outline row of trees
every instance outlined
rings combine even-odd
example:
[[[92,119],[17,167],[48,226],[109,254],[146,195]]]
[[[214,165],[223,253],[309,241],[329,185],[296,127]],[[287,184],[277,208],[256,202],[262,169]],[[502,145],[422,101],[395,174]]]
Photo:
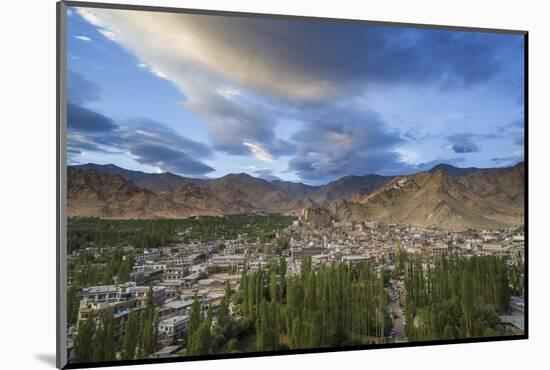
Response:
[[[128,360],[138,358],[147,358],[157,350],[159,315],[158,311],[154,309],[152,287],[150,287],[147,296],[145,308],[141,310],[135,310],[130,313],[124,325],[124,335],[121,343],[115,342],[115,323],[114,313],[111,309],[103,310],[97,319],[91,317],[83,320],[79,323],[77,334],[74,341],[75,358],[76,362],[86,362],[109,361],[116,359],[116,352],[120,350],[122,360]]]
[[[146,220],[133,219],[131,220],[114,220],[95,218],[69,217],[67,225],[67,249],[69,254],[78,249],[83,249],[90,246],[101,247],[109,247],[125,245],[131,245],[139,249],[159,247],[168,243],[176,240],[177,235],[177,231],[182,229],[182,220],[167,219],[157,220],[156,219]]]
[[[311,268],[311,258],[304,259],[300,275],[287,277],[286,259],[282,258],[276,263],[272,263],[266,268],[253,272],[243,271],[238,292],[232,293],[228,283],[226,293],[219,306],[214,321],[211,307],[204,313],[196,296],[190,314],[186,340],[186,352],[187,356],[221,353],[229,353],[239,350],[239,340],[249,336],[255,337],[255,347],[244,349],[260,351],[338,346],[380,341],[394,324],[387,311],[388,300],[382,273],[378,274],[370,265],[364,264],[352,267],[342,262],[316,271]],[[240,318],[236,321],[230,311],[231,300],[236,311]]]
[[[490,256],[465,258],[452,255],[436,257],[427,262],[424,269],[420,257],[408,258],[405,274],[405,302],[406,334],[409,339],[423,340],[428,339],[450,339],[470,337],[493,336],[497,334],[496,327],[499,323],[498,314],[508,311],[510,295],[508,272],[505,262],[501,258]]]
[[[228,239],[234,239],[241,235],[245,235],[251,239],[270,240],[274,238],[277,230],[281,230],[292,224],[294,217],[277,214],[265,215],[241,214],[239,215],[213,216],[181,219],[119,220],[113,220],[94,218],[70,217],[68,220],[67,235],[68,253],[91,246],[100,247],[109,247],[131,245],[138,249],[153,248],[165,245],[171,242],[196,240],[209,241],[223,238]]]
[[[271,240],[275,237],[277,230],[281,230],[291,225],[295,217],[277,214],[264,215],[246,214],[238,214],[236,215],[214,216],[207,217],[193,218],[182,220],[182,226],[185,231],[183,237],[183,241],[195,240],[208,241],[222,239],[235,239],[240,236],[249,240],[254,240],[259,239],[265,241]]]
[[[119,282],[125,282],[129,281],[131,272],[134,264],[134,258],[132,253],[125,254],[121,248],[109,248],[102,250],[101,256],[95,257],[92,253],[85,252],[69,261],[68,266],[68,274],[69,280],[72,286],[81,287],[103,284],[112,284],[115,280]]]
[[[252,273],[243,272],[241,279],[242,302],[240,308],[244,321],[253,323],[256,334],[256,351],[268,351],[288,348],[292,349],[324,347],[329,347],[380,341],[393,325],[392,320],[387,311],[388,300],[381,274],[377,274],[367,263],[352,267],[345,263],[336,263],[316,271],[312,269],[310,257],[302,261],[301,273],[296,276],[286,276],[286,264],[282,258],[279,263]]]

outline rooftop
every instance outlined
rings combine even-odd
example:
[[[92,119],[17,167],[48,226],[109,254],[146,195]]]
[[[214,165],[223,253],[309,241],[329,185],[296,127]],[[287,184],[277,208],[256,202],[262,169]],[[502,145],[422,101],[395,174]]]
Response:
[[[192,301],[175,300],[175,301],[168,302],[164,303],[163,307],[166,307],[176,309],[189,306],[192,304]]]
[[[183,321],[187,321],[188,320],[188,316],[186,315],[178,315],[162,320],[161,319],[161,323],[166,325],[167,324],[175,324],[179,323]]]

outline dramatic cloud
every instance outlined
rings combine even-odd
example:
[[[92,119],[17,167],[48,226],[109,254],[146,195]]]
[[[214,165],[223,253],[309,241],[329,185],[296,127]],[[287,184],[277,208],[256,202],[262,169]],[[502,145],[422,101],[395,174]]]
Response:
[[[206,165],[192,158],[183,152],[159,145],[153,145],[132,143],[130,147],[131,154],[135,156],[135,159],[138,163],[150,165],[158,168],[163,171],[167,171],[192,175],[202,175],[215,170],[211,167]]]
[[[99,113],[79,105],[69,102],[67,105],[67,116],[68,128],[75,131],[94,132],[102,132],[115,130],[117,126],[111,119]]]
[[[126,121],[123,125],[116,123],[109,117],[83,105],[98,100],[100,95],[100,88],[80,74],[69,70],[68,77],[67,123],[68,129],[67,140],[68,156],[70,161],[75,162],[77,157],[86,151],[108,153],[129,153],[138,163],[150,165],[160,170],[190,175],[203,175],[215,170],[195,158],[209,158],[212,154],[212,150],[206,145],[186,138],[159,122],[148,119],[134,119]]]
[[[128,143],[137,143],[143,145],[158,145],[170,148],[174,148],[191,156],[205,158],[212,156],[212,151],[207,145],[186,138],[159,122],[148,119],[133,119],[125,122],[125,132],[120,135],[122,140]]]
[[[302,22],[248,18],[82,8],[78,11],[87,20],[98,28],[101,33],[138,57],[151,72],[174,83],[186,97],[183,107],[205,119],[214,149],[233,155],[250,155],[268,161],[284,155],[292,155],[296,149],[292,142],[276,137],[274,129],[281,118],[292,115],[293,107],[310,108],[333,102],[381,85],[433,85],[442,88],[454,88],[472,85],[494,78],[499,71],[509,36],[435,30],[418,30],[355,24],[341,24],[336,28],[331,23],[311,21]]]
[[[67,76],[67,127],[68,131],[67,136],[67,152],[69,161],[75,162],[77,157],[85,151],[100,151],[109,153],[115,151],[113,147],[113,142],[119,127],[110,117],[84,106],[88,103],[98,100],[100,93],[100,88],[80,74],[69,69]]]
[[[211,149],[204,144],[185,138],[161,123],[145,119],[136,119],[126,122],[124,126],[117,124],[109,117],[96,111],[80,105],[97,99],[99,95],[99,88],[76,73],[69,73],[69,82],[67,110],[67,149],[69,161],[74,162],[84,152],[122,153],[126,152],[133,156],[138,163],[150,165],[160,170],[191,175],[202,175],[215,170],[211,167],[193,158],[209,158],[212,154]]]
[[[214,73],[241,84],[288,98],[306,100],[318,100],[346,92],[351,87],[367,83],[423,83],[437,80],[449,86],[473,84],[492,78],[499,70],[510,36],[504,35],[438,30],[419,30],[357,24],[341,24],[337,27],[328,22],[316,21],[298,22],[290,20],[282,20],[150,12],[137,12],[84,8],[79,11],[88,21],[97,26],[108,36],[134,52],[153,68],[161,71],[174,81],[173,64],[186,60],[205,67]]]
[[[196,175],[202,175],[214,171],[213,168],[193,158],[206,158],[212,155],[211,149],[207,146],[201,143],[186,138],[178,134],[161,123],[146,119],[128,121],[126,130],[120,134],[120,142],[135,159],[138,163],[150,165],[164,171],[168,171],[181,174]]]
[[[243,90],[239,81],[231,80],[211,68],[211,64],[205,62],[197,53],[206,53],[205,45],[199,46],[202,36],[191,29],[187,30],[184,23],[181,28],[174,22],[180,18],[150,18],[153,14],[144,12],[136,17],[126,11],[127,17],[121,12],[104,12],[98,9],[88,10],[80,10],[81,14],[94,25],[101,27],[100,31],[107,37],[115,41],[136,55],[155,75],[172,81],[186,97],[183,107],[205,119],[213,148],[231,155],[257,155],[260,147],[263,158],[271,158],[291,154],[294,150],[292,143],[276,137],[274,133],[281,107],[276,107],[268,101]],[[162,26],[157,20],[169,22]],[[163,26],[174,27],[171,32]],[[166,32],[169,32],[170,40],[166,40]],[[254,71],[247,71],[247,74],[254,74]],[[173,45],[168,48],[161,45]],[[140,25],[141,20],[146,23]],[[221,58],[221,54],[214,57]]]
[[[67,137],[68,159],[72,161],[77,161],[77,157],[78,157],[85,152],[96,152],[109,153],[120,152],[114,148],[116,148],[118,144],[118,131],[116,130],[106,132],[92,131],[84,132],[72,129],[70,126],[71,117],[68,120],[69,129],[68,127]]]
[[[289,165],[289,170],[297,173],[301,178],[313,181],[322,181],[346,175],[363,175],[368,173],[391,172],[400,171],[405,166],[400,161],[400,155],[395,151],[395,147],[404,141],[397,132],[388,131],[379,116],[372,112],[360,112],[334,108],[329,110],[321,111],[314,117],[310,117],[311,122],[293,136],[293,140],[298,143],[298,155],[291,159]]]
[[[222,88],[216,89],[215,85],[210,85],[205,80],[205,85],[197,86],[183,91],[192,92],[185,104],[187,109],[206,119],[209,135],[214,149],[233,155],[253,155],[263,160],[269,160],[279,156],[292,154],[295,150],[294,145],[288,141],[276,137],[274,129],[277,124],[277,116],[286,114],[277,108],[251,96],[238,93],[231,89]]]
[[[87,124],[78,123],[78,116],[69,114],[68,151],[70,159],[74,160],[76,156],[86,151],[109,153],[126,153],[133,157],[136,162],[152,166],[164,172],[168,171],[180,174],[193,175],[203,175],[215,169],[194,158],[209,158],[212,154],[211,148],[203,144],[186,138],[182,136],[158,122],[144,119],[128,121],[124,126],[115,125],[110,119],[86,108],[71,105],[73,110],[78,112],[83,111],[90,117],[98,117],[102,119],[94,121],[90,119],[84,120]],[[111,126],[106,127],[102,120],[107,120]]]
[[[480,151],[479,147],[473,142],[476,135],[469,133],[461,133],[457,134],[451,135],[446,138],[450,143],[445,145],[445,149],[453,150],[456,153],[474,153]]]
[[[215,149],[219,156],[249,156],[248,161],[278,168],[279,174],[288,162],[288,172],[310,182],[320,182],[351,174],[381,173],[388,174],[408,173],[419,168],[417,162],[446,157],[450,153],[468,154],[469,161],[488,146],[485,141],[497,138],[471,133],[458,133],[445,117],[454,112],[467,112],[476,120],[497,125],[502,119],[467,109],[472,90],[484,98],[488,92],[513,90],[514,99],[523,77],[519,62],[510,63],[510,56],[521,55],[522,37],[499,34],[404,28],[313,21],[301,21],[84,8],[77,11],[104,36],[132,55],[132,63],[173,84],[183,96],[182,108],[204,127],[208,138],[208,146],[180,137],[187,122],[172,121],[175,131],[152,132],[157,122],[128,122],[117,130],[107,129],[102,139],[81,128],[72,140],[82,147],[104,146],[111,140],[117,150],[123,150],[139,162],[174,172],[200,174],[214,169],[195,159],[207,159]],[[89,86],[82,90],[73,88],[74,102],[81,106],[97,97],[98,92]],[[445,96],[456,105],[450,113],[444,107],[431,107],[430,96]],[[395,100],[414,114],[397,118]],[[468,132],[477,130],[462,116],[459,130]],[[98,35],[93,45],[104,43],[109,47],[119,48]],[[398,91],[409,92],[410,99],[399,99]],[[258,175],[268,178],[273,175],[263,170]],[[434,129],[440,121],[446,131]],[[420,131],[412,126],[425,121]],[[514,153],[523,149],[517,144],[513,144]],[[431,147],[426,150],[420,148],[428,142]],[[296,122],[297,127],[290,127],[289,122]]]

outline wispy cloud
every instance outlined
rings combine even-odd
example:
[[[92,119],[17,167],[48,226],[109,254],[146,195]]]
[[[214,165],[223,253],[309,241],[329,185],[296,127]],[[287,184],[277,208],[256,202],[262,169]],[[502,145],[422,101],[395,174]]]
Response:
[[[190,175],[203,175],[216,170],[201,161],[213,155],[209,146],[187,138],[176,132],[160,122],[142,118],[127,120],[123,122],[117,122],[107,115],[83,105],[99,99],[100,91],[98,87],[78,73],[69,71],[69,80],[67,114],[67,125],[68,129],[67,140],[68,158],[71,163],[77,162],[77,158],[85,152],[118,153],[128,153],[137,163],[146,164],[164,171]]]
[[[261,145],[247,142],[242,142],[245,146],[249,147],[253,154],[259,159],[264,161],[271,162],[273,161],[273,156],[263,148],[262,147]]]
[[[189,139],[175,132],[160,122],[142,119],[127,121],[122,125],[115,123],[111,118],[87,108],[69,103],[68,120],[68,150],[70,159],[74,160],[74,157],[88,151],[92,152],[113,153],[126,153],[134,159],[137,163],[144,164],[166,171],[187,175],[203,175],[216,170],[202,161],[212,156],[212,150],[206,145]]]
[[[75,35],[74,38],[75,38],[82,41],[90,42],[93,40],[89,37],[84,35]]]

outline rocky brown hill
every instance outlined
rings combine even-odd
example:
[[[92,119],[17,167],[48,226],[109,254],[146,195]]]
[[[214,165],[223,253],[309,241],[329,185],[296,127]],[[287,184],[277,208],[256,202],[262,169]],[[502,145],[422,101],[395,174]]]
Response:
[[[138,186],[150,190],[157,193],[171,192],[181,187],[186,184],[203,184],[207,182],[203,179],[191,178],[182,177],[168,172],[167,173],[153,174],[149,174],[133,182]]]
[[[108,174],[90,170],[83,170],[69,167],[67,171],[68,184],[67,191],[67,207],[69,216],[93,216],[109,218],[147,218],[170,217],[179,214],[189,214],[193,211],[189,207],[159,198],[159,196],[153,192],[139,187],[130,181],[117,174]]]
[[[279,190],[268,182],[245,174],[233,174],[205,183],[188,182],[174,191],[156,192],[140,187],[119,175],[68,167],[68,212],[70,216],[95,216],[109,218],[171,218],[188,217],[194,215],[214,215],[255,212],[268,213],[296,213],[305,207],[317,206],[311,200],[293,198]]]
[[[435,225],[452,229],[475,228],[496,228],[523,223],[525,190],[524,165],[521,163],[511,168],[477,170],[461,175],[443,168],[433,172],[423,172],[412,175],[394,177],[373,175],[361,176],[349,176],[320,187],[309,197],[301,197],[286,192],[277,184],[245,174],[232,174],[216,179],[194,181],[170,174],[159,174],[155,177],[147,177],[134,173],[126,174],[139,177],[132,181],[116,173],[87,169],[68,167],[68,212],[70,216],[95,216],[109,218],[177,218],[198,215],[214,215],[244,213],[275,213],[298,214],[304,208],[325,206],[333,218],[341,220],[377,220],[390,223],[402,223],[426,226]],[[155,182],[158,190],[154,191],[138,185],[144,179]],[[183,184],[172,190],[182,180]],[[167,185],[162,184],[162,179],[166,179]]]
[[[414,224],[424,226],[435,225],[451,229],[480,228],[496,228],[523,223],[524,211],[524,165],[521,163],[511,168],[480,170],[465,176],[451,176],[443,169],[434,173],[424,172],[409,176],[398,177],[379,189],[367,195],[356,195],[330,204],[329,209],[333,217],[342,220],[376,220],[392,223]]]
[[[437,172],[437,171],[441,170],[445,171],[448,175],[453,176],[464,176],[482,170],[479,168],[473,167],[463,168],[459,168],[448,164],[442,163],[441,163],[428,170],[428,172],[433,173]]]
[[[169,172],[161,173],[147,173],[140,171],[128,170],[112,164],[101,165],[92,163],[88,163],[80,165],[70,166],[71,168],[75,168],[83,170],[93,170],[102,173],[119,175],[126,179],[131,181],[137,186],[156,192],[168,192],[173,191],[188,183],[202,184],[208,181],[204,179],[183,177]]]
[[[295,198],[309,198],[317,191],[323,187],[321,186],[315,186],[299,183],[288,181],[278,180],[274,180],[270,183],[280,190],[289,195]]]
[[[368,194],[378,189],[383,186],[394,178],[393,176],[385,176],[371,174],[363,176],[346,176],[325,185],[310,196],[316,203],[326,205],[338,200],[357,194]]]

